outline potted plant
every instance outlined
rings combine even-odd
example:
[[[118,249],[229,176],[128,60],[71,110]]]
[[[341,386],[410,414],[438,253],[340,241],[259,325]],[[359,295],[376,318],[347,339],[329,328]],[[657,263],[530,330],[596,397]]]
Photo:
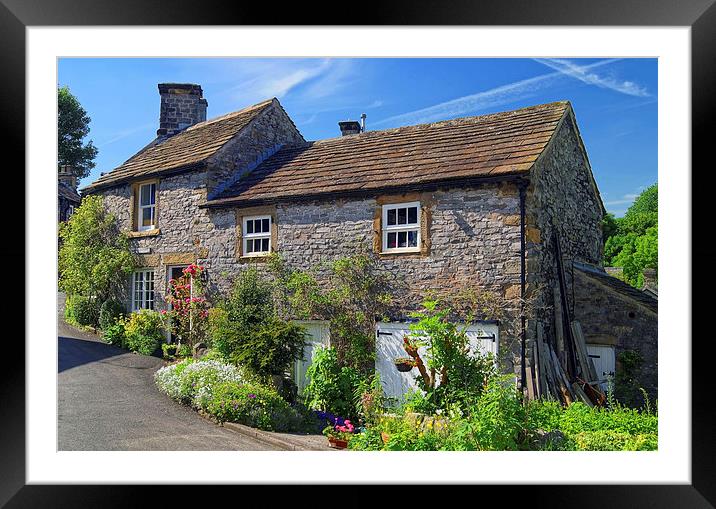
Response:
[[[394,359],[394,363],[399,372],[408,372],[415,367],[415,362],[412,358],[408,357],[399,357]]]
[[[345,420],[343,425],[337,424],[328,426],[323,430],[323,434],[328,438],[329,446],[338,449],[346,449],[350,439],[355,432],[355,428],[350,420]]]

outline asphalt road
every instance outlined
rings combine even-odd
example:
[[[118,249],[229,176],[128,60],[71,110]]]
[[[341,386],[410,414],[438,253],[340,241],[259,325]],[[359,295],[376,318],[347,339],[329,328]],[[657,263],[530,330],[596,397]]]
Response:
[[[156,389],[153,380],[153,374],[162,364],[161,359],[131,353],[101,342],[91,334],[78,331],[65,323],[59,315],[58,321],[58,450],[279,450],[272,446],[218,426],[204,419],[192,410],[173,401]]]

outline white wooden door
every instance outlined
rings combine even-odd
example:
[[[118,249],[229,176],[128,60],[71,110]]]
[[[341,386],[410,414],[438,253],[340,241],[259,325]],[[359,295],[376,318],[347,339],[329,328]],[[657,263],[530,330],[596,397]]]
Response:
[[[394,364],[394,359],[398,357],[406,357],[407,353],[403,347],[403,337],[410,332],[408,324],[399,322],[385,323],[381,322],[376,325],[376,370],[379,374],[386,396],[400,402],[409,391],[419,389],[415,379],[419,375],[417,367],[408,372],[399,372]],[[467,332],[472,352],[491,353],[497,356],[499,340],[497,324],[492,323],[477,324],[467,327]],[[420,347],[418,352],[425,360],[425,347]]]
[[[303,355],[303,360],[295,361],[293,373],[294,381],[298,388],[298,393],[302,395],[307,383],[306,375],[307,367],[311,364],[314,351],[320,346],[329,346],[329,322],[325,321],[294,321],[298,324],[304,327],[307,331],[309,335],[308,344],[304,346]]]
[[[607,377],[615,375],[615,351],[614,346],[591,344],[586,344],[587,352],[590,358],[592,359],[598,379],[603,390],[607,390]]]

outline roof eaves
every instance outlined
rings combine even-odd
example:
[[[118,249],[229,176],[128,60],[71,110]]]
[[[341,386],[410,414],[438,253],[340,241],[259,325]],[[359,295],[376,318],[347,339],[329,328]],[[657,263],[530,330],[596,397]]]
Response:
[[[130,175],[119,179],[106,182],[96,182],[85,187],[79,190],[83,195],[90,194],[103,190],[124,185],[128,183],[139,181],[156,177],[163,177],[188,172],[205,168],[207,164],[206,160],[202,160],[191,164],[159,170],[139,175]]]
[[[246,199],[239,197],[231,197],[208,200],[198,206],[202,208],[244,207],[280,203],[295,203],[326,200],[338,198],[352,198],[372,196],[387,193],[395,193],[419,191],[427,191],[447,188],[464,185],[481,185],[495,183],[525,181],[529,180],[529,175],[523,172],[495,175],[453,178],[396,186],[387,186],[365,189],[354,189],[342,191],[334,191],[319,193],[309,193],[298,195],[266,198]]]

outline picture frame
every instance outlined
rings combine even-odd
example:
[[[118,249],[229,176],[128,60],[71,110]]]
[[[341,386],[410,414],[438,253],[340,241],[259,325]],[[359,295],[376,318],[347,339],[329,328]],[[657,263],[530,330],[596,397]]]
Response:
[[[692,116],[692,168],[707,167],[706,155],[712,142],[706,133],[716,100],[716,47],[713,43],[716,30],[716,9],[713,0],[666,1],[646,2],[631,0],[596,6],[593,2],[560,0],[551,2],[456,2],[441,10],[427,2],[397,2],[379,9],[363,3],[349,19],[354,24],[405,25],[456,25],[691,26]],[[216,2],[203,2],[199,12],[182,0],[171,3],[177,8],[169,12],[158,2],[125,1],[121,7],[104,0],[24,2],[20,0],[0,0],[0,33],[5,89],[1,100],[5,118],[13,121],[6,124],[6,157],[22,165],[25,159],[24,149],[26,28],[32,26],[166,25],[215,25],[267,23],[262,9],[238,5],[229,13]],[[692,365],[692,483],[688,485],[641,485],[523,486],[510,488],[510,501],[548,500],[553,507],[715,507],[716,500],[716,439],[713,431],[714,413],[708,377],[713,370],[708,364],[714,357],[710,334],[704,334],[701,341],[691,341]],[[25,361],[19,358],[3,372],[0,447],[1,458],[0,504],[8,503],[8,507],[76,507],[88,504],[106,506],[131,504],[139,495],[137,487],[107,486],[26,485],[25,448]],[[709,212],[696,210],[708,203],[706,184],[692,187],[692,233],[707,231]],[[713,249],[700,246],[692,250],[692,267],[706,267],[713,258]],[[295,11],[301,6],[297,5],[272,15],[271,24],[292,23],[301,18]],[[695,292],[692,296],[692,318],[707,317],[706,300],[698,300]],[[498,497],[504,486],[483,486]],[[24,248],[18,246],[11,254],[16,258]],[[692,326],[691,338],[697,337]]]

